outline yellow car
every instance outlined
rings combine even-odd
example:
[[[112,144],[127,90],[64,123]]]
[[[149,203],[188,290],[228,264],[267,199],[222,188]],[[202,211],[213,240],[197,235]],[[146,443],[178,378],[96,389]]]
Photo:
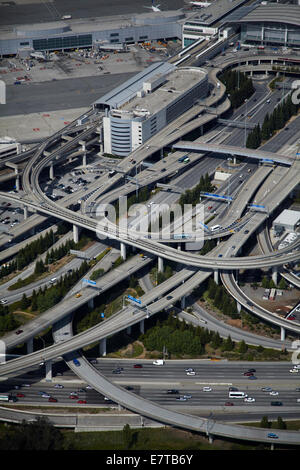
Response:
[[[81,297],[83,295],[80,293],[78,293],[74,296],[77,298]]]

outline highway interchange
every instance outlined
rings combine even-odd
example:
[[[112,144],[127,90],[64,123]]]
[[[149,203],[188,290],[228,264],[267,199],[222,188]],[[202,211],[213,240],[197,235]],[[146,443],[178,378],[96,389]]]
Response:
[[[216,255],[201,257],[166,246],[162,249],[159,244],[148,240],[137,241],[133,241],[124,234],[113,235],[112,238],[119,241],[136,247],[149,254],[148,262],[156,255],[166,259],[176,260],[180,263],[186,265],[182,273],[176,274],[177,280],[172,279],[169,283],[176,290],[172,292],[172,302],[168,302],[168,299],[162,298],[159,302],[157,299],[168,290],[163,285],[157,293],[148,293],[149,299],[144,302],[145,305],[149,304],[150,313],[153,314],[162,310],[187,293],[191,292],[193,287],[197,286],[201,280],[206,279],[217,266],[221,271],[222,268],[237,269],[241,266],[251,268],[258,266],[276,266],[281,265],[289,261],[295,261],[299,259],[297,243],[291,252],[291,247],[276,254],[273,252],[252,257],[251,260],[246,256],[231,259],[226,256],[221,260],[217,260]],[[100,373],[98,374],[87,365],[86,361],[82,360],[81,365],[78,369],[72,364],[72,351],[76,351],[86,344],[89,344],[97,339],[105,339],[107,335],[114,331],[120,331],[125,328],[147,318],[149,311],[136,310],[136,307],[127,307],[113,318],[104,322],[99,329],[95,327],[95,336],[90,332],[81,335],[77,335],[70,340],[62,341],[42,351],[32,353],[22,358],[10,361],[6,364],[2,364],[0,370],[1,376],[5,376],[18,374],[20,370],[24,370],[24,366],[29,367],[36,365],[41,361],[49,361],[61,356],[64,357],[71,369],[78,374],[81,380],[85,380],[95,388],[103,393],[106,388],[109,381],[114,378],[109,365],[107,367],[105,361],[101,361]],[[69,210],[62,207],[61,202],[55,203],[46,197],[39,184],[39,177],[47,163],[51,162],[56,156],[60,157],[63,149],[59,148],[53,153],[51,150],[51,155],[40,158],[47,147],[47,143],[43,143],[40,147],[35,155],[30,159],[23,173],[22,182],[26,196],[21,199],[16,194],[7,196],[4,192],[0,193],[3,200],[10,200],[20,204],[21,203],[36,210],[42,214],[51,215],[67,220],[77,226],[81,226],[93,230],[100,228],[93,219],[83,214],[80,216]],[[273,194],[263,199],[269,201],[269,206],[274,205],[274,209],[281,202],[281,198],[287,197],[292,187],[299,183],[299,177],[298,162],[294,162],[295,170],[287,171],[280,182],[286,190],[287,194],[283,194],[283,191],[278,191],[275,198]],[[198,389],[190,393],[194,396],[190,399],[189,405],[193,403],[197,405],[200,403],[209,406],[219,406],[224,407],[227,393],[223,390],[213,391],[207,394],[198,390]],[[198,168],[204,172],[212,173],[215,166],[217,157],[213,156],[211,160],[207,159],[201,160],[185,175],[177,176],[177,180],[181,179],[182,188],[188,187],[195,182],[193,180],[195,173],[193,169]],[[178,366],[165,364],[162,377],[159,369],[150,365],[151,371],[151,379],[159,381],[168,374],[174,378],[174,388],[177,387],[176,377],[178,377],[178,381],[182,381],[182,370],[178,370]],[[148,401],[149,411],[145,408],[145,415],[149,417],[153,413],[155,417],[159,416],[149,402],[150,398],[160,405],[169,407],[171,399],[169,396],[167,402],[164,395],[165,391],[159,391],[153,398],[153,394],[147,390],[141,396]],[[115,398],[117,402],[130,409],[140,411],[138,404],[131,396],[129,402],[126,400],[130,394],[123,391],[121,395],[117,387],[113,387],[107,395]],[[6,338],[7,347],[11,347],[14,345],[27,340],[38,331],[33,324],[30,323],[27,333],[18,337],[11,335]],[[109,194],[108,190],[113,183],[118,183],[120,176],[109,182],[105,176],[98,181],[100,191],[88,191],[89,194],[100,196],[105,198]],[[276,379],[279,383],[278,387],[282,387],[281,381],[288,380],[296,389],[297,377],[292,377],[288,372],[290,365],[285,365],[285,369],[280,374],[276,374]],[[216,381],[216,375],[215,366],[219,368],[220,364],[213,364],[213,373],[209,372],[212,370],[210,366],[202,372],[205,377],[204,383]],[[285,401],[284,405],[293,406],[297,395],[296,390],[284,391]],[[247,222],[249,224],[253,223],[252,233],[254,233],[258,226],[264,221],[266,217],[260,214],[256,214]],[[98,126],[95,125],[90,127],[74,139],[79,142],[85,139],[89,139]],[[231,381],[241,383],[240,375],[243,372],[237,371],[230,371],[225,373],[231,378],[226,379],[226,387]],[[139,164],[149,154],[154,153],[150,143],[150,148],[148,152],[145,152],[145,148],[136,152],[134,157]],[[132,380],[137,377],[136,370],[132,373],[133,369],[129,366],[125,366],[120,376],[126,376],[126,379]],[[262,406],[268,402],[265,393],[256,390],[253,394],[257,397],[257,402]],[[199,421],[186,425],[183,418],[178,425],[192,429],[201,429],[205,424],[199,425]],[[242,246],[248,237],[240,237],[241,233],[236,233],[230,238],[240,240],[238,248]],[[118,165],[129,172],[134,168],[127,160]],[[171,413],[171,416],[165,416],[165,422],[175,424],[177,417]],[[142,380],[149,380],[149,375],[147,375],[148,364],[141,371]],[[70,304],[70,311],[74,310],[74,303],[78,307],[81,301],[74,302],[74,297],[67,300]],[[254,167],[249,162],[242,166],[241,173],[246,177],[245,169]],[[136,259],[144,267],[146,263],[137,256],[134,261],[134,265],[138,270]],[[229,143],[233,146],[236,142],[236,135],[244,131],[240,131],[235,133]],[[266,374],[264,369],[264,380],[271,381],[275,379],[270,375]],[[231,186],[231,191],[237,190],[239,186],[235,176],[236,181]],[[193,267],[207,267],[207,271],[193,271]],[[31,392],[29,394],[24,392],[28,399],[35,399],[35,393]],[[168,136],[168,132],[162,132],[161,140],[163,143]],[[91,292],[82,299],[82,303],[86,303],[88,299],[89,295],[96,295]],[[41,332],[45,327],[46,323],[44,323],[42,318],[41,323],[38,328]],[[290,442],[299,442],[297,436],[290,436]],[[214,429],[213,433],[221,435],[224,431],[220,429]],[[70,151],[76,142],[73,140],[66,150]],[[216,250],[216,253],[223,249],[223,241]],[[186,279],[185,284],[176,288],[176,284],[181,282]],[[263,436],[257,436],[258,440],[264,440]],[[221,220],[223,215],[222,211],[218,214]],[[67,311],[64,309],[61,316],[66,315]],[[287,437],[282,436],[284,442],[288,441]],[[69,197],[66,206],[70,204],[71,197]],[[278,363],[276,367],[282,368],[282,364]],[[53,312],[48,312],[52,314],[50,322],[53,321]],[[106,325],[114,329],[110,330],[105,328]],[[185,376],[184,387],[184,391],[186,388],[186,378]],[[297,324],[294,331],[299,332]],[[158,201],[162,194],[158,193]],[[217,210],[218,204],[213,203]],[[94,249],[101,251],[99,246]],[[159,305],[152,304],[155,300]],[[251,101],[246,105],[251,107]],[[125,271],[126,276],[131,271]],[[58,395],[62,395],[62,390],[60,390]],[[82,341],[79,339],[84,337],[87,337]],[[223,378],[224,371],[220,372]],[[246,407],[254,404],[245,404]],[[115,383],[119,383],[119,376],[117,382],[115,379]],[[107,376],[107,381],[102,375]],[[272,371],[275,365],[271,365]],[[247,381],[247,387],[249,387],[249,381]],[[233,241],[227,242],[232,245]],[[55,140],[52,136],[51,142]],[[270,152],[275,150],[268,149]],[[76,198],[80,197],[77,193]],[[61,309],[59,305],[57,310]],[[174,406],[179,404],[175,402]],[[55,317],[57,321],[60,319]],[[65,403],[64,398],[62,403]]]

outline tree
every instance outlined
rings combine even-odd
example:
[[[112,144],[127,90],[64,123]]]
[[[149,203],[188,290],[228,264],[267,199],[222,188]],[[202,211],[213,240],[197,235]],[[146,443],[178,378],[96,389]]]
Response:
[[[20,306],[22,310],[26,310],[30,305],[31,303],[30,299],[28,299],[25,293],[24,293],[22,297]]]
[[[243,340],[239,343],[239,347],[238,349],[239,353],[243,354],[247,352],[248,348],[248,347],[244,340]]]
[[[268,417],[267,416],[263,416],[260,422],[260,427],[263,428],[270,428],[271,423],[268,421]]]
[[[39,417],[33,422],[28,423],[24,419],[20,426],[12,429],[8,432],[4,439],[0,441],[0,450],[36,450],[40,451],[45,450],[63,450],[63,436],[60,430],[54,427],[47,418]]]
[[[287,427],[286,423],[283,421],[282,417],[278,416],[277,421],[277,423],[276,428],[279,429],[286,429]]]
[[[129,449],[132,443],[132,431],[129,425],[130,424],[126,424],[123,428],[122,436],[123,436],[124,447],[127,449]]]

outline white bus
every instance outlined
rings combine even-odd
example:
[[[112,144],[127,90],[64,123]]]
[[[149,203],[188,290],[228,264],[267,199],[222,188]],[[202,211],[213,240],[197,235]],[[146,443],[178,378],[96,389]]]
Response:
[[[241,391],[230,391],[229,394],[229,398],[247,398],[248,395]]]

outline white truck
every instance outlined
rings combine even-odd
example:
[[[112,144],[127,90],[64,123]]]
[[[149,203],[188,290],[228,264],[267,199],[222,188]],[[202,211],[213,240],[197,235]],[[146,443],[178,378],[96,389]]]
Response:
[[[157,366],[164,365],[164,360],[161,359],[153,361],[153,365],[159,365]]]

